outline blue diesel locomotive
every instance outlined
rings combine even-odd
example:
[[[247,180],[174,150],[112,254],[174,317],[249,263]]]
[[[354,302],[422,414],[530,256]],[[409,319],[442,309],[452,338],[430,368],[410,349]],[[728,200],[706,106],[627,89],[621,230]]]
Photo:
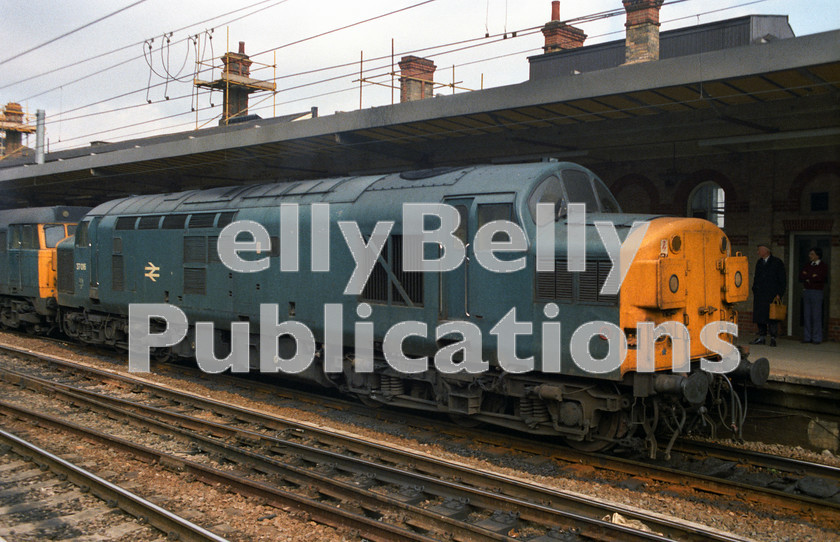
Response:
[[[158,359],[196,355],[195,322],[213,322],[215,355],[223,357],[234,348],[230,328],[236,322],[250,323],[250,364],[258,367],[261,305],[273,304],[280,321],[302,322],[313,334],[315,355],[307,368],[293,376],[356,395],[368,405],[384,404],[445,413],[464,423],[483,422],[538,434],[557,435],[581,449],[603,449],[619,443],[645,445],[656,454],[657,426],[668,429],[671,443],[692,421],[709,422],[707,403],[737,390],[732,381],[762,384],[769,370],[766,359],[751,363],[742,358],[736,370],[723,375],[702,370],[701,360],[721,360],[721,349],[710,349],[700,335],[710,322],[738,323],[735,304],[748,298],[747,258],[732,253],[726,235],[710,221],[624,214],[602,181],[587,169],[571,163],[547,162],[530,164],[469,166],[389,174],[263,184],[124,198],[103,204],[85,214],[74,235],[57,246],[57,320],[63,333],[84,342],[128,348],[130,304],[165,304],[176,306],[190,322],[186,337],[175,345],[153,351]],[[409,242],[402,219],[405,203],[447,204],[461,219],[451,235],[461,240],[466,255],[456,268],[436,273],[414,271],[405,264],[402,247]],[[479,352],[488,369],[479,373],[439,371],[431,362],[426,370],[409,373],[396,370],[385,358],[388,331],[401,322],[416,322],[429,332],[406,334],[399,343],[404,356],[432,358],[445,349],[454,363],[471,354],[464,334],[434,332],[460,322],[480,336]],[[591,321],[622,331],[620,364],[596,373],[581,369],[570,347],[570,336]],[[223,263],[218,240],[227,226],[244,221],[260,225],[270,236],[242,259],[269,263],[263,271],[238,273]],[[609,222],[619,240],[625,240],[635,221],[647,228],[617,295],[602,288],[614,264],[598,225]],[[382,221],[393,222],[361,293],[348,295],[344,291],[358,262],[342,225],[354,222],[363,241],[369,242]],[[500,368],[500,336],[496,326],[514,310],[515,320],[531,327],[514,337],[515,357],[534,360],[533,370],[511,373]],[[537,270],[537,206],[540,202],[552,204],[554,271]],[[356,341],[360,321],[372,324],[372,372],[357,371],[360,358]],[[512,236],[503,232],[476,237],[482,226],[505,220],[523,232],[519,253],[503,248]],[[492,241],[499,261],[525,260],[519,270],[499,274],[480,264],[482,250]],[[607,330],[585,336],[588,354],[595,360],[607,357],[614,345]],[[345,347],[338,358],[339,368],[326,369],[326,334],[337,327]],[[586,270],[572,272],[568,266],[570,242],[585,248]],[[570,241],[570,204],[585,203],[587,214]],[[282,359],[295,355],[296,341],[280,335],[276,347]],[[327,214],[326,231],[313,229],[315,211]],[[430,242],[423,246],[424,258],[440,256],[443,249]],[[677,350],[691,361],[677,372],[671,368]],[[548,343],[560,367],[543,367]],[[293,207],[298,228],[280,217]],[[640,321],[662,326],[652,338]],[[639,352],[649,339],[653,348],[647,357]],[[441,226],[427,216],[426,230]]]

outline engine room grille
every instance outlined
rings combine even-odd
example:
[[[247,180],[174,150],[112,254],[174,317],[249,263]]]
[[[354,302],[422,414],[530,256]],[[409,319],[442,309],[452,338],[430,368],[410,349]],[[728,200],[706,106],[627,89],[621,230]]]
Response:
[[[137,229],[144,230],[153,229],[157,229],[160,223],[161,215],[154,215],[152,216],[142,216],[139,221]]]
[[[394,235],[391,239],[391,253],[392,270],[397,280],[402,287],[411,303],[415,305],[420,305],[423,301],[423,274],[419,272],[409,272],[404,270],[403,265],[403,244],[401,235]],[[406,304],[406,302],[400,293],[395,282],[392,286],[392,299],[395,304]]]
[[[137,217],[119,217],[116,222],[115,230],[133,230],[135,226],[136,220],[137,222]]]
[[[536,299],[543,302],[554,301],[569,301],[617,304],[619,296],[613,295],[601,295],[600,291],[612,267],[611,262],[602,260],[588,260],[585,272],[568,272],[566,259],[556,259],[554,272],[536,272],[535,286]]]
[[[191,215],[188,225],[188,228],[208,228],[213,227],[216,215],[215,213],[200,213]]]
[[[567,272],[567,260],[558,258],[555,262],[555,272],[538,272],[536,275],[536,291],[538,300],[562,300],[571,301],[573,298],[573,279],[574,273]]]
[[[206,242],[204,236],[185,236],[183,249],[184,259],[184,263],[205,263],[206,259]]]
[[[73,251],[69,250],[58,251],[57,258],[57,286],[58,290],[64,293],[74,293],[74,278],[75,264]]]
[[[372,271],[364,288],[361,296],[363,300],[375,301],[387,303],[388,299],[388,276],[381,262],[377,261]]]
[[[112,277],[112,291],[124,291],[124,270],[123,255],[112,255],[112,267],[111,271]]]
[[[205,295],[206,291],[206,268],[184,268],[183,279],[184,277],[184,288],[183,290],[185,294],[190,294]]]
[[[217,243],[218,245],[218,237],[214,236],[207,237],[207,246],[208,262],[211,263],[217,262],[221,262],[218,252]]]
[[[389,239],[382,251],[382,257],[391,269],[396,282],[392,281],[381,261],[377,261],[362,292],[361,299],[371,301],[401,305],[409,304],[400,292],[397,282],[412,305],[419,306],[423,304],[423,273],[417,272],[408,272],[403,269],[402,246],[402,235],[393,235]]]
[[[173,215],[169,215],[165,216],[163,221],[162,228],[165,229],[183,229],[186,223],[187,215],[185,214],[177,214]]]

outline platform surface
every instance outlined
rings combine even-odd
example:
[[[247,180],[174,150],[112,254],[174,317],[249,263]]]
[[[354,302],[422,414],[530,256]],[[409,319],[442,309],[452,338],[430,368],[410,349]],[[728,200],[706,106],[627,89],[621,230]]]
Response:
[[[776,347],[772,347],[765,345],[749,345],[750,360],[766,357],[770,362],[770,380],[820,386],[828,388],[840,389],[840,343],[834,342],[824,342],[820,344],[802,343],[792,338],[779,338]],[[739,341],[739,344],[747,345],[748,341]]]

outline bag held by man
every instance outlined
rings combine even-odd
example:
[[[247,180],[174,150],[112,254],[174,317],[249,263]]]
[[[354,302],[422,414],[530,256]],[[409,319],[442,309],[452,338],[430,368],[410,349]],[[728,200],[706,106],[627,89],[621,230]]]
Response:
[[[769,320],[775,320],[782,321],[786,320],[787,310],[787,306],[783,304],[778,295],[771,303],[769,307]]]

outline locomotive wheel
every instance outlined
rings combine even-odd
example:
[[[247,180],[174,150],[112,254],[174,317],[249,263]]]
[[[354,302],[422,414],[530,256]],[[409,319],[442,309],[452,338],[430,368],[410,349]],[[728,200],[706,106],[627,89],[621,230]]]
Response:
[[[151,352],[151,356],[154,361],[158,363],[167,363],[173,358],[171,349],[167,347],[161,348],[154,348]]]
[[[566,439],[567,444],[574,449],[585,452],[596,452],[603,451],[615,445],[621,423],[622,412],[601,412],[597,429],[589,431],[591,435],[596,438],[580,441]]]

